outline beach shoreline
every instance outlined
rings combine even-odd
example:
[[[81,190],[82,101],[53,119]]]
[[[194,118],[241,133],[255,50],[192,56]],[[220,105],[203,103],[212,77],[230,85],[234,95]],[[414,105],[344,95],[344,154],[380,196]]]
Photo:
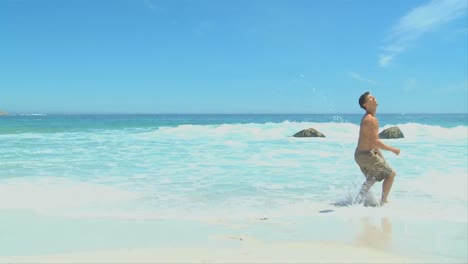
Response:
[[[395,238],[402,236],[401,231],[393,232],[392,221],[384,217],[340,216],[340,211],[332,213],[298,216],[243,218],[226,218],[171,220],[128,220],[102,219],[86,220],[88,224],[83,224],[83,220],[62,218],[38,215],[18,215],[19,219],[27,217],[28,221],[47,223],[40,227],[44,233],[26,229],[10,230],[10,237],[17,237],[11,246],[18,248],[23,243],[24,247],[21,251],[7,250],[0,254],[0,263],[428,263],[427,259],[421,261],[420,254],[410,254],[395,247]],[[64,233],[60,236],[50,236],[49,230],[62,226]],[[41,249],[40,244],[50,245]],[[11,211],[6,217],[12,216]],[[19,220],[12,218],[11,222]]]
[[[68,217],[13,210],[0,210],[0,233],[6,235],[0,238],[0,263],[466,263],[466,254],[453,255],[467,245],[462,236],[457,245],[458,249],[450,248],[441,242],[451,237],[456,238],[464,226],[463,222],[437,220],[429,221],[404,213],[405,217],[398,217],[398,207],[370,208],[359,206],[327,209],[326,205],[318,205],[301,212],[294,210],[287,212],[247,214],[234,213],[223,215],[200,217],[190,216],[178,218],[153,218],[149,219],[102,217],[85,215]],[[426,237],[430,238],[426,241],[422,241]]]
[[[225,248],[192,246],[194,247],[146,248],[76,252],[30,256],[0,257],[0,263],[428,263],[406,257],[379,250],[337,243],[323,242],[286,242],[279,243],[275,242],[269,243],[251,242],[247,241],[240,241],[238,245]]]

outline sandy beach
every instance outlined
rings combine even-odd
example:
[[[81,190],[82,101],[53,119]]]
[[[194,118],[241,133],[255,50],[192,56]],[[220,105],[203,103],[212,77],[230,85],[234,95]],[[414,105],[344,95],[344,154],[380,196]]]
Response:
[[[82,252],[22,257],[8,257],[0,258],[0,263],[426,263],[420,261],[369,248],[333,243],[263,243],[244,241],[240,241],[237,246],[228,249],[208,248],[197,247],[130,249],[106,251]]]
[[[59,237],[41,235],[36,232],[35,237],[31,237],[31,231],[24,231],[22,240],[26,250],[28,244],[33,250],[0,256],[0,263],[429,263],[395,249],[401,231],[394,232],[392,223],[388,218],[348,217],[336,217],[336,213],[302,217],[293,217],[213,219],[200,222],[195,220],[171,221],[154,221],[144,222],[125,221],[120,225],[114,227],[110,233],[105,227],[114,224],[105,220],[101,225],[94,223],[88,226],[74,226],[71,219],[60,222],[55,221],[54,225],[42,226],[45,231],[61,225],[66,226],[68,230],[78,228],[81,232],[65,233]],[[51,244],[64,243],[71,247],[52,250],[47,246],[45,251],[40,251],[40,243]],[[34,221],[45,222],[53,221],[53,218],[45,218],[38,216]],[[133,233],[139,242],[131,244],[131,235],[125,232]],[[91,235],[85,233],[92,225],[96,228]],[[112,243],[120,239],[118,246]],[[147,239],[147,245],[141,242]],[[18,233],[18,241],[22,236]],[[70,245],[74,239],[76,244]],[[149,234],[146,239],[144,233]],[[29,237],[30,241],[24,241]]]
[[[240,216],[235,215],[200,219],[142,219],[86,218],[47,216],[38,214],[5,212],[0,215],[0,234],[4,234],[11,239],[4,241],[0,250],[0,263],[463,263],[462,256],[457,259],[449,256],[438,255],[436,259],[430,254],[436,250],[442,254],[452,252],[436,236],[428,241],[421,240],[424,234],[431,232],[438,234],[441,230],[459,233],[462,224],[435,228],[431,221],[421,222],[419,218],[406,213],[406,218],[387,215],[391,213],[397,215],[397,208],[373,208],[357,207],[328,209],[324,206],[315,208],[303,213],[291,211],[289,215],[279,214]],[[463,239],[457,246],[463,247]]]

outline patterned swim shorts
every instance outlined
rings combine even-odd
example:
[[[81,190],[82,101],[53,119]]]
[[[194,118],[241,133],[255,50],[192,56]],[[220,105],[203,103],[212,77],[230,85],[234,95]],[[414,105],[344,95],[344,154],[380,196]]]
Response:
[[[386,178],[391,174],[393,170],[388,164],[383,157],[379,156],[377,150],[365,151],[360,151],[356,150],[354,156],[356,162],[359,166],[361,170],[368,180],[372,179],[379,182]]]

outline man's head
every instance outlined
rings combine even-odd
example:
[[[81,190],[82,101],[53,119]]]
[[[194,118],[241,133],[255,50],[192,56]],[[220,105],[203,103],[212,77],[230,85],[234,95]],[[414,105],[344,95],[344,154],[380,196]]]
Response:
[[[372,96],[369,92],[365,92],[365,93],[361,95],[359,99],[359,103],[360,107],[367,111],[371,111],[374,107],[376,108],[378,104],[374,96]]]

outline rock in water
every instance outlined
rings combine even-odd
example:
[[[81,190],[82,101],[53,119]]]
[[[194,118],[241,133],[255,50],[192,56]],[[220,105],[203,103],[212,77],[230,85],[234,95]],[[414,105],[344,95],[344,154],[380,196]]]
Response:
[[[312,128],[308,128],[300,131],[295,134],[294,133],[294,137],[325,137],[325,135],[318,131]]]
[[[401,130],[397,126],[393,126],[384,130],[380,133],[379,134],[379,138],[382,139],[391,139],[400,138],[404,138],[404,135]]]

